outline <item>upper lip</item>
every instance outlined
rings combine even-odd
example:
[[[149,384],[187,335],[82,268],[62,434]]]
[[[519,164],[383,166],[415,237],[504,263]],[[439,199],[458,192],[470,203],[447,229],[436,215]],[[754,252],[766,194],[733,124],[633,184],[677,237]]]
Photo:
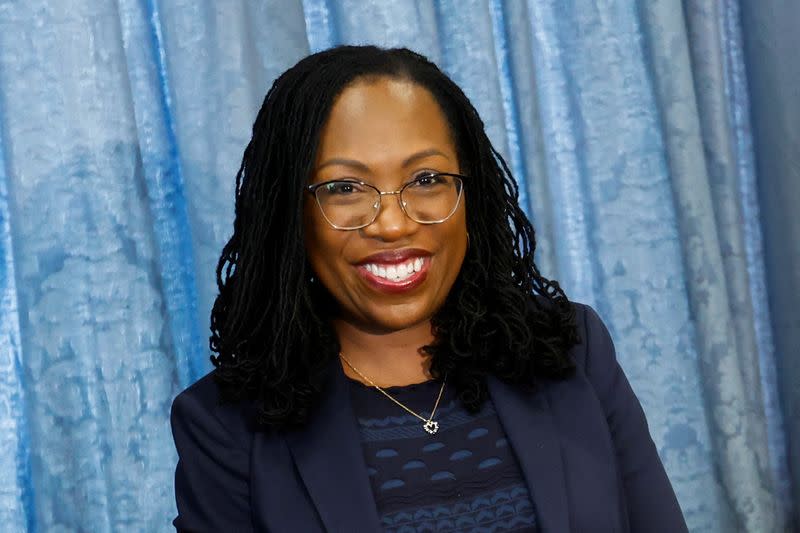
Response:
[[[364,258],[357,263],[360,265],[372,263],[385,263],[390,264],[397,263],[401,263],[411,258],[413,258],[432,255],[431,253],[425,250],[414,248],[405,248],[407,249],[389,250],[373,254]]]

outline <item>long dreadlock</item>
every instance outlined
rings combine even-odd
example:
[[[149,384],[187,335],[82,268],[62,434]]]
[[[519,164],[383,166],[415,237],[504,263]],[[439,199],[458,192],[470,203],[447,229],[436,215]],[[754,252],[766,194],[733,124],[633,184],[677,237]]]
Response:
[[[353,81],[386,76],[415,82],[431,92],[444,112],[454,138],[460,167],[470,179],[465,196],[470,245],[459,275],[444,304],[432,319],[435,341],[422,349],[431,357],[431,373],[435,378],[447,374],[467,410],[476,412],[487,397],[486,376],[489,372],[511,383],[533,386],[536,377],[563,378],[575,371],[567,350],[579,341],[573,307],[556,281],[543,278],[534,262],[535,231],[518,204],[518,188],[505,161],[491,145],[479,115],[461,89],[425,57],[406,49],[383,49],[371,46],[342,46],[308,56],[280,76],[270,88],[258,114],[236,178],[234,233],[223,249],[216,272],[219,293],[212,308],[210,344],[214,373],[223,401],[254,400],[258,411],[257,424],[263,429],[280,429],[304,423],[321,395],[326,370],[339,351],[339,344],[330,322],[336,304],[324,288],[308,282],[311,273],[303,243],[303,190],[310,176],[322,128],[336,97]]]

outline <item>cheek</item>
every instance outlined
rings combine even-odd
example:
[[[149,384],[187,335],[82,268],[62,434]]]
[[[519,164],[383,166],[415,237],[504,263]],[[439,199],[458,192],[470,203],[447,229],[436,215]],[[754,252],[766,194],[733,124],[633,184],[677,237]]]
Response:
[[[463,204],[452,218],[452,224],[448,229],[447,239],[452,243],[452,250],[457,251],[457,255],[464,253],[467,245],[467,232],[466,213]]]
[[[328,243],[329,239],[326,239],[324,229],[317,218],[313,205],[306,204],[304,218],[304,242],[308,259],[312,267],[315,271],[319,271],[321,266],[320,262],[329,254],[325,250],[329,245]]]
[[[310,208],[311,213],[306,212],[305,221],[305,244],[307,256],[312,268],[320,277],[325,278],[327,273],[333,270],[342,256],[342,251],[346,243],[347,234],[334,230]]]
[[[439,273],[443,284],[443,288],[450,289],[452,284],[459,275],[467,250],[467,239],[466,235],[467,231],[466,221],[462,211],[454,215],[446,229],[438,236],[439,240],[444,243],[442,258],[443,260],[442,268]]]

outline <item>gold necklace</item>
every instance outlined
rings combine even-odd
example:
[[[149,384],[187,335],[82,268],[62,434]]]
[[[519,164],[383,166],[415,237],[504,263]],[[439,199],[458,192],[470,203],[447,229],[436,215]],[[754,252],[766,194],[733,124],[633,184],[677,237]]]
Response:
[[[423,427],[426,432],[432,435],[438,432],[439,426],[439,422],[432,420],[441,399],[445,387],[446,375],[444,379],[430,417],[426,418],[418,414],[397,400],[376,384],[352,365],[340,351],[339,355],[349,367],[361,377],[367,381],[371,386],[375,388],[396,404],[409,413],[423,421]]]

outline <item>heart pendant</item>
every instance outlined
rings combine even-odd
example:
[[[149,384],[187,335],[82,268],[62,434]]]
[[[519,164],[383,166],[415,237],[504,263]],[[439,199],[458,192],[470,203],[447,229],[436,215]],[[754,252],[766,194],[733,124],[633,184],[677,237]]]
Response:
[[[434,434],[438,431],[439,427],[439,426],[438,422],[431,420],[427,420],[423,426],[426,432],[430,434]]]

